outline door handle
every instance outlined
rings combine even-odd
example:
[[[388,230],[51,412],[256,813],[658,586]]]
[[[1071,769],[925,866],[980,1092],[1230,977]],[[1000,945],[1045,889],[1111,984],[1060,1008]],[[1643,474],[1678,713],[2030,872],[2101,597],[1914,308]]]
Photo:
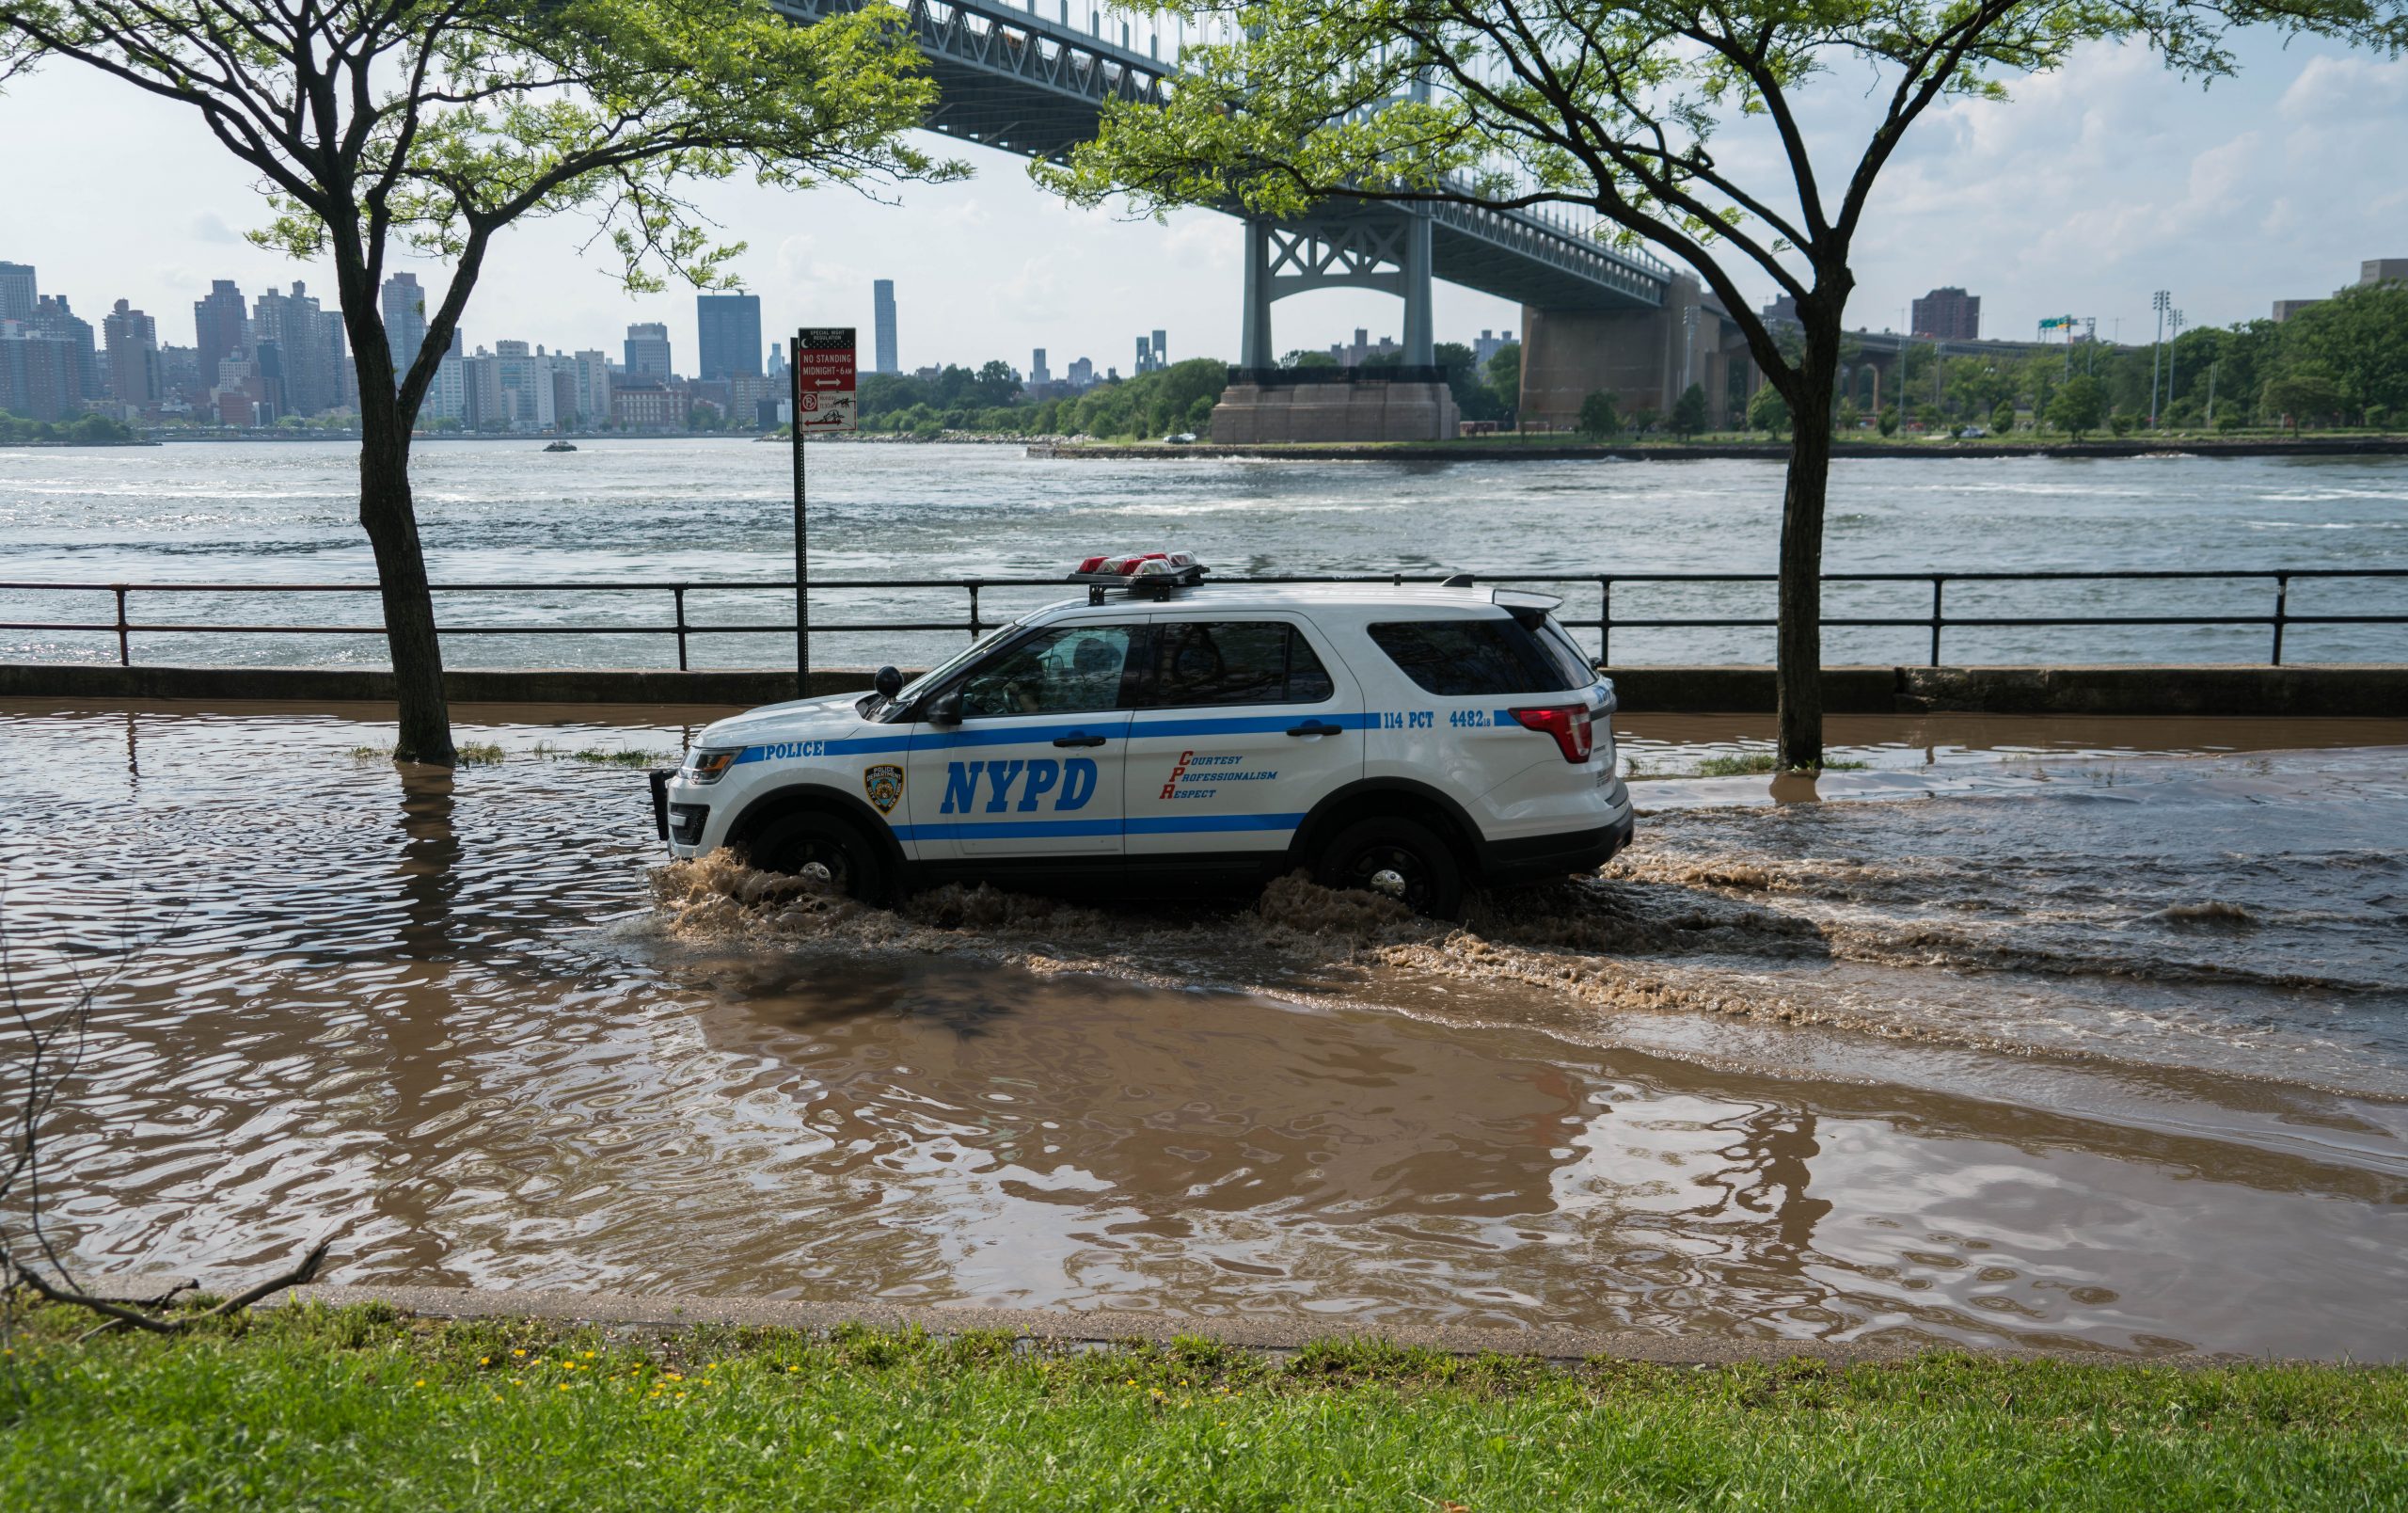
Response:
[[[1286,734],[1291,737],[1307,737],[1341,734],[1341,727],[1314,721],[1287,730]]]
[[[1085,748],[1100,747],[1106,744],[1107,738],[1101,736],[1091,736],[1079,731],[1055,740],[1052,742],[1055,747],[1069,748]]]

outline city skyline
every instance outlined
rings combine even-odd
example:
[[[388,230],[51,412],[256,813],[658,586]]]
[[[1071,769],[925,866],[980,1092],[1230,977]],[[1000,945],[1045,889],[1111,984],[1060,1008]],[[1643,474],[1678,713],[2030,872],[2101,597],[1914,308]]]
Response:
[[[1950,103],[1901,154],[1870,221],[1851,325],[1895,328],[1909,300],[1939,285],[1983,293],[1985,334],[2022,339],[2041,315],[2095,316],[2101,335],[2142,328],[2152,290],[2176,283],[2194,326],[2263,317],[2273,301],[2349,283],[2358,258],[2395,252],[2408,189],[2366,181],[2384,143],[2408,133],[2408,64],[2244,38],[2242,74],[2203,94],[2129,49],[2088,47],[2064,73],[2021,83],[2016,104]],[[905,305],[897,368],[975,362],[1037,346],[1117,363],[1133,331],[1171,326],[1188,354],[1237,358],[1240,226],[1227,217],[1189,212],[1162,226],[1065,207],[1029,186],[1018,159],[951,142],[979,171],[966,184],[902,186],[896,207],[834,189],[792,197],[735,183],[706,186],[697,202],[751,248],[731,266],[760,303],[767,335],[804,323],[875,327],[870,281],[890,277]],[[75,71],[52,69],[14,83],[0,103],[0,130],[75,118],[125,187],[75,217],[25,217],[0,256],[78,271],[71,293],[92,312],[121,297],[152,311],[182,308],[225,277],[254,290],[305,279],[325,296],[332,278],[252,248],[238,234],[264,213],[233,164],[169,106]],[[587,232],[567,221],[516,230],[498,244],[464,326],[568,348],[592,343],[635,321],[662,321],[682,351],[698,350],[692,290],[628,298],[578,249]],[[1399,302],[1359,291],[1334,291],[1283,303],[1274,337],[1279,350],[1323,349],[1355,328],[1402,334]],[[65,202],[79,182],[56,155],[20,153],[0,164],[0,197],[18,203]],[[1435,294],[1440,331],[1520,327],[1519,308],[1442,283]],[[1831,90],[1809,125],[1840,129],[1861,103]],[[437,269],[400,263],[430,285]]]

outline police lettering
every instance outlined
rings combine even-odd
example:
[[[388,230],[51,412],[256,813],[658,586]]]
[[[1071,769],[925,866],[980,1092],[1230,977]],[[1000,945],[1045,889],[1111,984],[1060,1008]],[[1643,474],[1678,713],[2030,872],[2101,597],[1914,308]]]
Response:
[[[1060,762],[1051,758],[1017,759],[948,763],[941,814],[967,814],[975,807],[986,814],[1037,811],[1045,797],[1054,795],[1051,806],[1055,813],[1082,809],[1093,796],[1099,777],[1098,764],[1093,759],[1075,757]],[[979,801],[983,777],[986,798]]]

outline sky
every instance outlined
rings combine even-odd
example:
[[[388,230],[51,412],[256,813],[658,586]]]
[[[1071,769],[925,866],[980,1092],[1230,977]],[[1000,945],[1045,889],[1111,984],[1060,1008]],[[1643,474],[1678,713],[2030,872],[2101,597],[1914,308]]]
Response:
[[[2241,43],[2241,74],[2208,88],[2167,73],[2145,49],[2092,44],[2059,73],[2017,82],[2011,102],[1947,104],[1918,123],[1884,174],[1859,246],[1851,326],[1896,328],[1909,300],[1938,285],[1959,285],[1981,296],[1984,336],[2028,338],[2042,315],[2095,316],[2101,338],[2148,339],[2152,291],[2168,288],[2193,326],[2263,317],[2273,299],[2319,296],[2355,279],[2362,259],[2408,255],[2408,61],[2253,36]],[[1236,357],[1243,236],[1235,219],[1196,211],[1157,224],[1115,209],[1076,210],[1035,189],[1017,157],[932,137],[976,170],[962,183],[893,187],[882,203],[841,188],[789,195],[740,181],[704,187],[696,199],[745,250],[734,269],[763,300],[765,337],[806,324],[870,327],[873,279],[895,280],[902,366],[1003,359],[1024,370],[1040,345],[1057,375],[1077,356],[1128,372],[1137,333],[1165,328],[1171,358]],[[216,278],[233,278],[249,296],[301,278],[330,300],[331,275],[254,248],[240,234],[266,218],[249,176],[182,109],[74,66],[55,62],[0,94],[0,260],[36,264],[43,293],[63,295],[93,324],[120,296],[152,313],[164,342],[192,342],[190,306]],[[692,291],[630,297],[616,287],[583,222],[559,220],[504,232],[462,323],[471,349],[506,338],[617,354],[626,323],[665,320],[680,371],[689,371],[695,343]],[[1369,291],[1323,291],[1275,305],[1275,348],[1323,347],[1364,326],[1372,339],[1402,334],[1402,302]],[[1874,105],[1860,83],[1830,78],[1808,91],[1804,124],[1820,158],[1855,151]],[[1436,293],[1437,339],[1468,342],[1482,329],[1518,330],[1518,307],[1441,282]],[[1766,144],[1736,135],[1721,144],[1727,163],[1767,163]],[[1741,281],[1758,303],[1774,290],[1759,272]]]

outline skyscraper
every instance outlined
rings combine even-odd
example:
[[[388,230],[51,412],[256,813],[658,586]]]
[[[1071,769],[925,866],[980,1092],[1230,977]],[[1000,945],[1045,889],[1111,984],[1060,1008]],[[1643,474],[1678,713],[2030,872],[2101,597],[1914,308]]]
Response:
[[[705,381],[761,375],[762,340],[759,295],[748,294],[705,294],[697,295],[698,352],[699,376]]]
[[[404,272],[390,276],[382,287],[380,304],[397,387],[415,360],[423,342],[427,327],[423,293],[415,275]]]
[[[105,370],[98,358],[93,330],[88,323],[73,315],[65,295],[38,297],[32,324],[38,332],[66,343],[70,352],[72,397],[78,400],[97,400],[104,397]]]
[[[138,410],[155,407],[163,397],[155,321],[144,312],[131,308],[127,300],[119,298],[102,323],[112,394],[118,404]]]
[[[38,292],[35,268],[31,265],[0,262],[0,320],[31,321],[36,308]]]
[[[666,383],[672,375],[671,345],[666,326],[662,323],[637,323],[628,325],[624,344],[624,364],[630,382]]]
[[[307,295],[305,282],[294,280],[289,294],[264,293],[254,301],[251,334],[255,344],[274,343],[277,347],[280,391],[270,392],[283,414],[313,416],[339,406],[342,390],[333,355],[327,351],[325,313],[318,299]]]
[[[197,338],[196,350],[199,380],[205,390],[217,386],[221,363],[248,348],[249,339],[243,295],[233,280],[214,280],[210,295],[194,304]]]
[[[881,374],[900,373],[896,326],[896,312],[893,282],[890,279],[874,280],[874,317],[875,372]]]
[[[1035,348],[1033,352],[1033,359],[1028,380],[1031,385],[1041,385],[1052,382],[1052,375],[1048,368],[1046,348]]]

